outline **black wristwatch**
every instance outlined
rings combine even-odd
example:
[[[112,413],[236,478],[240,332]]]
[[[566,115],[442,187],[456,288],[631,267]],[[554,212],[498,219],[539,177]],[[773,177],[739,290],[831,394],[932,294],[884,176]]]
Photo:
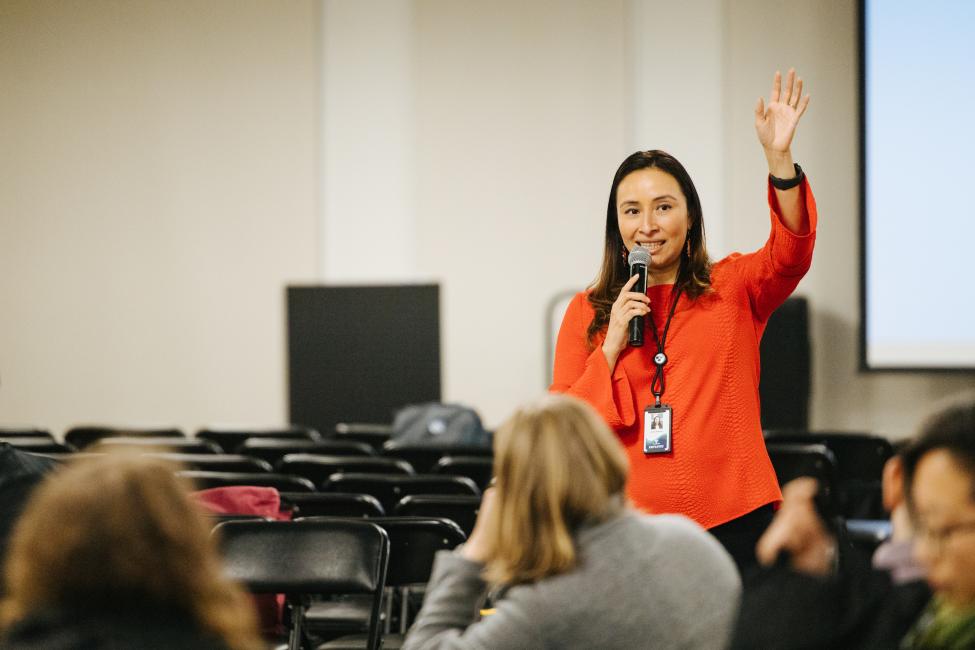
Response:
[[[770,183],[777,189],[782,190],[789,190],[799,185],[802,181],[804,177],[804,173],[798,163],[794,163],[794,166],[796,174],[793,178],[783,179],[769,174]]]

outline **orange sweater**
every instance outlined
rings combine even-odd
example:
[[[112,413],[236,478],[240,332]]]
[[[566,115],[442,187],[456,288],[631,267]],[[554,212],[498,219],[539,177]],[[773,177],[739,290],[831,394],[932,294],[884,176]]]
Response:
[[[756,253],[731,255],[712,266],[712,293],[694,300],[681,295],[666,341],[666,390],[661,401],[673,408],[673,452],[664,455],[643,454],[643,409],[654,402],[650,387],[656,347],[648,324],[644,347],[623,349],[611,373],[601,349],[604,333],[596,337],[594,350],[587,345],[586,331],[594,313],[585,292],[576,295],[566,311],[558,337],[551,391],[569,393],[592,404],[619,436],[626,449],[631,466],[628,493],[635,506],[653,513],[682,513],[709,529],[782,498],[764,443],[760,421],[759,384],[760,365],[759,344],[769,315],[790,295],[811,264],[817,218],[815,201],[806,180],[800,188],[809,235],[795,235],[783,225],[771,184],[768,189],[772,228],[766,245]],[[674,285],[657,285],[648,289],[654,321],[662,333]]]

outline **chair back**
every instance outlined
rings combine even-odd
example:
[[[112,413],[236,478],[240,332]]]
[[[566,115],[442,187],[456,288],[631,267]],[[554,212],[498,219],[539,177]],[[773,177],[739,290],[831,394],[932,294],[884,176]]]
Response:
[[[787,430],[767,430],[765,434],[766,442],[778,444],[820,444],[826,446],[834,455],[836,462],[837,500],[840,514],[850,519],[885,519],[887,515],[883,508],[881,486],[884,465],[894,452],[892,444],[886,438],[866,433]]]
[[[5,439],[21,437],[36,438],[47,438],[51,440],[55,440],[54,436],[47,430],[38,428],[26,427],[0,427],[0,437]]]
[[[396,505],[392,514],[396,516],[444,518],[454,522],[468,536],[472,533],[481,504],[481,497],[472,495],[430,495],[418,494],[403,497]]]
[[[98,426],[77,426],[67,430],[64,437],[65,442],[78,449],[82,449],[102,439],[112,437],[151,437],[184,438],[185,434],[180,429],[174,428],[141,428]]]
[[[452,445],[422,445],[405,444],[397,440],[391,440],[383,445],[382,455],[407,460],[419,473],[429,473],[434,472],[439,460],[445,456],[475,456],[487,458],[493,458],[493,450],[489,447],[469,445],[462,446]]]
[[[367,444],[377,451],[381,450],[384,443],[391,439],[393,431],[391,424],[342,422],[335,425],[335,435],[337,439],[350,441],[361,442]]]
[[[264,428],[208,427],[197,432],[196,437],[214,442],[226,453],[234,453],[248,438],[306,440],[320,440],[321,436],[317,431],[311,428],[298,425],[292,425],[279,428]]]
[[[336,456],[376,456],[375,450],[369,445],[349,440],[342,440],[326,439],[317,441],[300,439],[248,438],[236,449],[237,453],[266,460],[273,465],[289,454],[312,454]]]
[[[480,496],[480,490],[472,480],[466,477],[423,474],[405,475],[351,473],[337,473],[329,477],[322,485],[322,492],[349,492],[370,494],[376,498],[387,512],[392,512],[399,500],[408,495],[417,494],[432,494],[436,495],[461,494]]]
[[[290,508],[293,517],[312,517],[319,516],[357,518],[365,518],[380,517],[386,514],[380,502],[373,496],[366,494],[327,492],[306,493],[290,492],[284,492],[280,494],[282,508]]]
[[[276,472],[304,476],[317,485],[321,484],[333,474],[340,472],[411,475],[415,473],[412,466],[401,460],[368,456],[327,456],[311,454],[290,454],[283,457],[276,465]]]
[[[68,444],[58,442],[49,437],[0,437],[0,443],[6,443],[15,448],[25,452],[46,454],[53,453],[70,453],[75,451],[74,447]]]
[[[189,470],[217,472],[254,473],[270,473],[274,470],[271,465],[265,461],[247,456],[232,454],[199,454],[177,453],[147,453],[146,455],[176,463]]]
[[[433,473],[449,475],[465,476],[472,479],[482,491],[487,488],[493,476],[494,466],[493,457],[489,456],[450,455],[441,457],[433,469]]]
[[[281,492],[315,492],[316,488],[310,481],[301,477],[265,472],[223,472],[192,470],[178,471],[178,475],[191,481],[198,490],[239,485],[247,486],[272,487]]]
[[[837,514],[838,506],[836,495],[836,461],[831,451],[823,445],[811,444],[785,444],[770,443],[766,446],[780,486],[800,477],[807,476],[817,479],[820,487],[817,497],[817,504],[824,515],[829,516]]]
[[[214,442],[192,438],[160,437],[112,437],[99,441],[102,447],[128,450],[188,454],[218,454],[223,452]]]
[[[389,558],[389,538],[381,527],[363,520],[321,520],[316,521],[286,522],[233,521],[220,524],[214,531],[219,537],[227,576],[244,584],[254,593],[283,593],[291,599],[296,618],[292,627],[290,648],[299,648],[302,622],[308,595],[367,594],[373,596],[367,643],[367,648],[379,648],[380,610]]]

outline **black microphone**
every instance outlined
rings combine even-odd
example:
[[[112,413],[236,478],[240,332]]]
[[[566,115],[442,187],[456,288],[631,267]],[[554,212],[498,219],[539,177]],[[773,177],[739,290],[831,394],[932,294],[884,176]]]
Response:
[[[628,260],[631,278],[634,274],[640,276],[630,291],[646,294],[647,288],[647,269],[651,262],[651,255],[647,249],[639,245],[634,245],[633,250],[629,253]],[[629,346],[640,347],[644,342],[644,316],[634,316],[629,323]]]

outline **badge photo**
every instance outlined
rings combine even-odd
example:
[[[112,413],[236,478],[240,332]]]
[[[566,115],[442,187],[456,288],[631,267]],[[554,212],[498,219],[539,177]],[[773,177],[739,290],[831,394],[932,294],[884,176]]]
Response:
[[[672,451],[672,442],[671,429],[672,415],[671,408],[665,404],[659,407],[647,407],[644,416],[644,454],[651,454],[668,453]]]

